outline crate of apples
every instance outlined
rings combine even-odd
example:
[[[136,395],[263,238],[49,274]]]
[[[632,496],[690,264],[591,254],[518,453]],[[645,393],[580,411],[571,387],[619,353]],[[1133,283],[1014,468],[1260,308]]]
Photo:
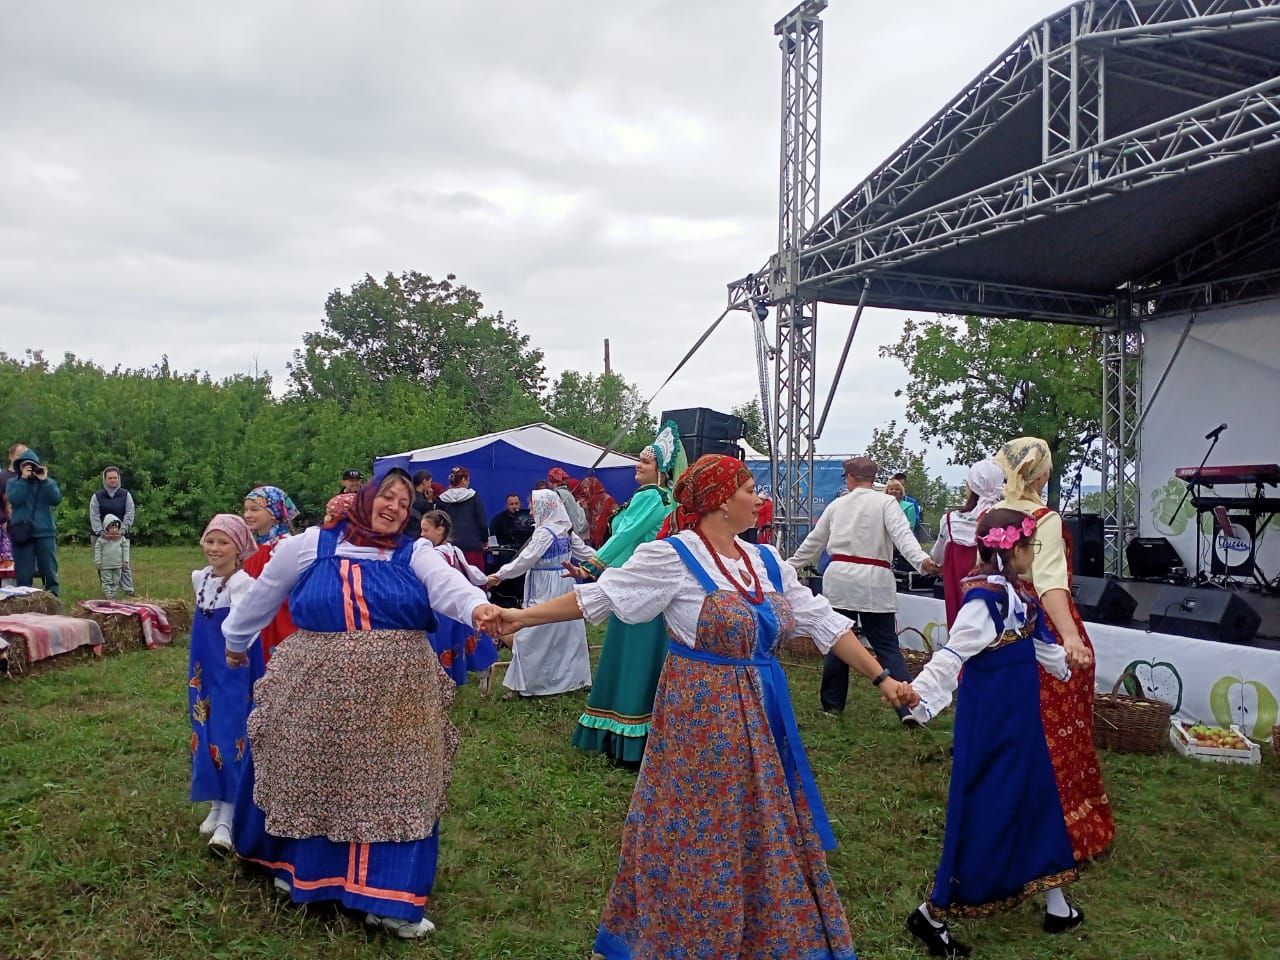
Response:
[[[1176,718],[1171,721],[1170,740],[1177,751],[1185,756],[1208,761],[1254,764],[1260,764],[1260,749],[1244,736],[1238,727],[1223,728],[1204,724],[1186,724]]]

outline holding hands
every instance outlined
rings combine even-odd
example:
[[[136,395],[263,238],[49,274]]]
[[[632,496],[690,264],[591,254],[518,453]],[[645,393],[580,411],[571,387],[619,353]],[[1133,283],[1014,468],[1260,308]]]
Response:
[[[896,708],[902,706],[913,708],[919,704],[920,698],[908,682],[895,680],[890,678],[882,682],[879,687],[883,699]]]
[[[1092,651],[1086,646],[1078,635],[1073,635],[1064,638],[1063,644],[1069,665],[1074,670],[1087,668],[1093,660]]]
[[[933,576],[941,575],[942,571],[942,567],[930,558],[926,558],[921,567],[922,572]]]
[[[566,572],[561,576],[564,578],[571,578],[580,581],[588,581],[592,579],[591,573],[584,567],[574,563],[570,560],[566,560],[562,564]]]

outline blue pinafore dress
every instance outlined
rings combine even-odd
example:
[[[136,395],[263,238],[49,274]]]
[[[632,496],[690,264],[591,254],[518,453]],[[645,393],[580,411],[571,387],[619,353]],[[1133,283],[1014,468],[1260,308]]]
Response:
[[[1075,863],[1041,717],[1041,682],[1034,644],[1055,641],[1045,628],[1043,615],[1034,596],[1026,594],[1027,620],[1022,630],[1005,632],[1007,600],[1003,590],[985,584],[968,587],[963,603],[985,603],[998,641],[967,660],[956,692],[952,768],[942,854],[929,895],[930,910],[941,916],[980,918],[1007,910],[1034,894],[1075,880]]]
[[[321,835],[299,839],[274,836],[267,832],[265,814],[252,800],[255,779],[251,745],[236,810],[233,835],[237,854],[290,884],[293,902],[336,901],[350,909],[412,922],[421,920],[434,882],[438,858],[438,824],[423,838],[402,842],[338,842]],[[342,633],[354,630],[423,630],[435,626],[428,593],[409,566],[414,541],[405,538],[389,560],[364,560],[335,554],[342,527],[320,531],[317,559],[302,575],[289,597],[290,616],[301,631]],[[267,672],[277,668],[278,651]],[[305,637],[297,636],[291,642],[305,642]],[[425,634],[422,643],[430,650]]]
[[[794,615],[783,591],[777,557],[771,549],[758,549],[772,587],[759,604],[718,586],[679,537],[668,541],[707,593],[699,618],[694,649],[673,638],[656,695],[652,726],[626,821],[618,873],[608,895],[593,949],[603,959],[729,957],[757,960],[791,957],[807,960],[854,960],[856,955],[848,924],[823,853],[836,845],[797,730],[784,673],[774,653],[779,641],[795,631]]]
[[[437,613],[437,626],[430,634],[430,642],[438,657],[442,666],[457,686],[464,686],[470,673],[482,673],[490,668],[499,658],[495,643],[487,634],[469,625]],[[441,556],[453,568],[458,570],[458,561],[452,551],[458,549],[451,546],[450,550],[439,550]]]
[[[247,751],[246,721],[249,708],[252,682],[263,673],[262,650],[257,642],[248,649],[249,667],[232,669],[225,663],[226,651],[222,627],[231,610],[229,599],[225,594],[219,594],[212,610],[197,609],[194,613],[190,638],[188,684],[188,715],[190,723],[191,783],[189,798],[192,802],[215,801],[232,803],[236,800]]]

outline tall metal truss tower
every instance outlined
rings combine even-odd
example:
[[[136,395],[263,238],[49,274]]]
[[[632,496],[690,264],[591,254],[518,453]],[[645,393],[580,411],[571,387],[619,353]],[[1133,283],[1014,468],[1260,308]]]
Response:
[[[828,0],[805,0],[774,25],[774,33],[779,37],[783,63],[782,75],[778,247],[768,269],[770,296],[776,306],[771,459],[785,469],[774,468],[775,523],[779,534],[777,544],[786,556],[797,548],[812,524],[817,301],[799,291],[800,251],[807,232],[818,220],[821,123],[822,27],[820,16]]]

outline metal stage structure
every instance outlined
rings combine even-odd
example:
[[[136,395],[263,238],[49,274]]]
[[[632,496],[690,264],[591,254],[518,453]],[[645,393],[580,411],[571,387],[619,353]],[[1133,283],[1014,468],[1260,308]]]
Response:
[[[1280,0],[1081,0],[1036,24],[1013,43],[902,146],[826,213],[818,215],[823,0],[807,0],[775,25],[783,56],[781,162],[778,249],[764,267],[729,285],[729,307],[753,312],[760,361],[773,357],[773,392],[761,396],[772,444],[775,508],[782,550],[794,549],[812,522],[810,479],[815,438],[815,366],[817,303],[857,305],[853,326],[864,306],[1096,326],[1103,332],[1103,485],[1109,568],[1120,573],[1126,541],[1136,529],[1141,411],[1142,323],[1153,318],[1280,296]],[[774,345],[769,347],[761,312],[774,307]]]

